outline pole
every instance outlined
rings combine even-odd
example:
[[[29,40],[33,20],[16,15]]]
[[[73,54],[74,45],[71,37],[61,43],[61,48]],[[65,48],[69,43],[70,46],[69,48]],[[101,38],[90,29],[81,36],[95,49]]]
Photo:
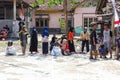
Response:
[[[13,0],[13,14],[14,18],[12,19],[16,20],[16,0]]]

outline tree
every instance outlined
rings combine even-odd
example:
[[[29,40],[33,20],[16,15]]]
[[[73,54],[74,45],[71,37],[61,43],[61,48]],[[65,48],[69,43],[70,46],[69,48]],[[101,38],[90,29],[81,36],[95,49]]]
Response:
[[[48,7],[50,7],[51,9],[52,5],[56,5],[56,6],[60,4],[61,6],[62,4],[64,8],[65,18],[65,25],[64,23],[66,30],[66,35],[68,31],[68,11],[67,10],[68,6],[67,8],[68,0],[49,0],[47,3],[48,3]],[[44,4],[46,3],[46,0],[35,0],[35,2],[30,5],[34,8],[37,8],[39,5]],[[71,8],[72,9],[76,7],[73,5],[76,5],[80,3],[81,2],[77,2],[74,0],[69,0],[70,4],[72,5]]]

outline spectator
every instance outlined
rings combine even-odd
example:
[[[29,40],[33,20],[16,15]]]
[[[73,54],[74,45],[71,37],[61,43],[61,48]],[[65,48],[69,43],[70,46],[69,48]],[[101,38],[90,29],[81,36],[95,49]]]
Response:
[[[64,55],[70,55],[69,47],[68,42],[66,39],[63,39],[63,41],[61,45],[62,53]]]
[[[37,50],[38,44],[38,39],[36,27],[33,27],[32,29],[30,42],[30,51],[32,55],[34,51],[35,52],[37,53],[39,51]]]
[[[20,32],[23,26],[24,24],[25,26],[25,24],[21,18],[19,24],[18,22],[19,28],[19,32]]]
[[[109,53],[110,51],[110,58],[112,58],[112,47],[111,49],[112,42],[112,32],[109,28],[109,24],[104,24],[103,39],[103,42],[105,46],[108,50]]]
[[[64,35],[66,34],[62,35],[60,43],[63,43],[63,39],[67,39],[66,35]]]
[[[23,54],[21,55],[25,55],[26,51],[27,41],[27,37],[28,33],[26,29],[26,27],[27,26],[23,25],[21,30],[19,34],[21,46],[22,48],[22,52]]]
[[[51,41],[50,44],[50,52],[51,52],[55,42],[57,42],[57,38],[55,34],[54,33]]]
[[[48,53],[48,39],[49,35],[48,28],[46,26],[42,31],[42,47],[43,55],[45,55],[45,57]]]
[[[7,38],[7,34],[3,29],[0,34],[0,38],[3,40],[5,40]]]
[[[95,22],[93,22],[91,23],[92,31],[90,35],[90,40],[91,48],[90,55],[90,59],[97,59],[97,54],[98,56],[97,51],[96,47],[98,46],[96,46],[97,42],[97,34],[96,36],[97,23]],[[94,56],[94,57],[93,58],[93,56]]]
[[[86,45],[87,54],[89,51],[89,32],[88,34],[87,29],[83,29],[85,30],[81,33],[82,45],[82,54],[84,50],[84,46]]]
[[[70,53],[75,53],[74,40],[73,42],[74,36],[74,31],[73,30],[75,29],[71,28],[70,29],[68,33],[68,41]]]

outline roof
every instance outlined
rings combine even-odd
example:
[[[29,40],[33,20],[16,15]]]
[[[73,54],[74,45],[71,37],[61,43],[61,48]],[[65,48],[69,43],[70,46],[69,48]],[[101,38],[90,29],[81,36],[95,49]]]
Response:
[[[104,8],[106,6],[107,0],[99,0],[96,10],[97,15],[98,14],[102,14],[103,13],[102,8]]]
[[[107,0],[99,0],[96,10],[96,13],[99,14],[103,14],[104,13],[102,9],[102,8],[106,7],[106,6],[108,2]],[[116,0],[116,7],[118,12],[120,12],[120,0]],[[111,1],[110,3],[112,4]]]
[[[13,8],[13,0],[0,0],[0,7],[4,7]],[[20,0],[17,0],[17,8],[20,6],[21,2]],[[23,2],[25,8],[29,7],[29,5],[25,2]]]
[[[45,4],[39,5],[38,11],[39,10],[63,10],[64,9],[63,2],[62,4],[54,5],[53,4],[50,8],[48,5],[49,0],[46,0]],[[68,12],[69,11],[79,5],[77,4],[73,5],[71,4],[71,0],[67,0],[68,2],[68,6],[67,4],[68,8]],[[22,0],[28,3],[29,4],[31,4],[35,2],[35,0]],[[73,0],[79,3],[83,2],[85,0]],[[75,7],[70,7],[73,6]]]

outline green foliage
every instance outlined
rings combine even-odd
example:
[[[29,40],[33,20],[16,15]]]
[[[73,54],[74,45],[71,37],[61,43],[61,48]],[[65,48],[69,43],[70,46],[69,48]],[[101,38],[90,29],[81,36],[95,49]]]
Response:
[[[100,0],[96,0],[97,4]]]
[[[45,3],[45,0],[40,0],[38,1],[33,2],[35,3],[29,4],[34,8],[40,5]]]
[[[80,5],[83,7],[89,7],[93,6],[93,7],[97,6],[97,2],[96,2],[88,1],[90,2],[85,2]]]
[[[59,18],[59,22],[62,30],[63,29],[65,28],[65,21],[61,18]]]
[[[64,0],[49,0],[48,5],[48,7],[52,7],[52,5],[55,5],[62,4]],[[39,0],[37,1],[33,2],[35,3],[29,4],[34,8],[42,4],[45,4],[46,0]]]
[[[70,1],[71,7],[71,9],[74,9],[76,7],[74,6],[80,4],[81,3],[73,0]]]

